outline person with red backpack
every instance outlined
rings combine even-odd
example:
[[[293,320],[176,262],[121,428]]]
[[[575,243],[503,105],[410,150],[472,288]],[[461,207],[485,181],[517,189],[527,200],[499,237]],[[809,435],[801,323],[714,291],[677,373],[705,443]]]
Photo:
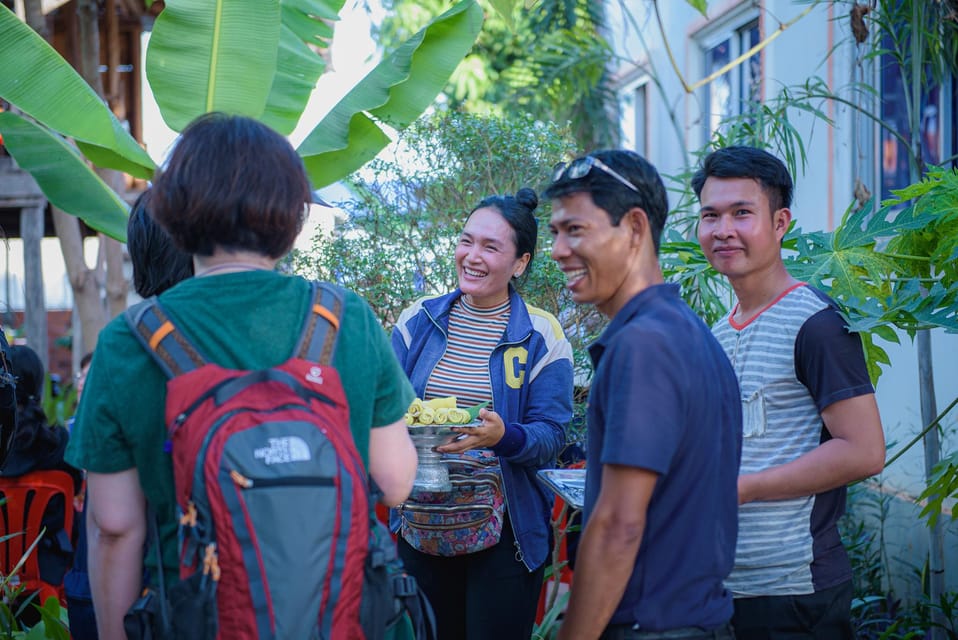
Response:
[[[100,334],[67,456],[88,471],[91,584],[101,639],[125,638],[124,618],[141,594],[141,566],[151,569],[161,612],[171,610],[172,630],[163,628],[164,637],[221,638],[364,638],[358,614],[369,532],[366,473],[383,492],[383,502],[393,506],[409,495],[417,459],[402,416],[414,396],[369,305],[352,291],[275,272],[275,265],[290,249],[303,223],[311,192],[301,160],[286,140],[259,122],[244,117],[209,114],[194,121],[183,132],[154,188],[149,210],[180,248],[194,255],[195,275],[112,321]],[[147,538],[158,538],[160,550],[143,548]]]

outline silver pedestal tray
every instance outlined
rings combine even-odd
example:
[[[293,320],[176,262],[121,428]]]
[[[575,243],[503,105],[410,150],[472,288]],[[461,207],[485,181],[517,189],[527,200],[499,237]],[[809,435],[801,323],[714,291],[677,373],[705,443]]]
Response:
[[[452,490],[448,469],[443,459],[443,454],[436,452],[434,448],[449,443],[460,434],[452,430],[452,426],[459,427],[479,426],[477,422],[463,425],[414,425],[408,426],[410,437],[416,449],[418,457],[418,464],[414,484],[414,488],[419,490],[437,492],[448,492]]]

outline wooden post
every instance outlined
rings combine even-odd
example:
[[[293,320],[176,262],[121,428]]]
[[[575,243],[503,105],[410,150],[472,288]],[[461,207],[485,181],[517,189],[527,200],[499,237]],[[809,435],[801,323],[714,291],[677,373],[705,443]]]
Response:
[[[44,204],[21,209],[21,233],[24,249],[24,327],[28,345],[37,352],[43,364],[44,370],[48,371],[49,361],[47,323],[43,277],[41,245],[44,229]]]

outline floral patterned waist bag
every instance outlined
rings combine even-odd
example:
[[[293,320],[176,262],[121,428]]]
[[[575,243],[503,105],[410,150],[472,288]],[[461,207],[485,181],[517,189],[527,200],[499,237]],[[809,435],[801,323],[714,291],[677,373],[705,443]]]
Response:
[[[424,491],[415,488],[407,501],[398,507],[401,518],[400,532],[405,541],[420,552],[436,556],[458,556],[477,552],[494,546],[500,539],[505,511],[502,475],[498,457],[487,450],[474,451],[444,455],[453,488],[451,492]]]

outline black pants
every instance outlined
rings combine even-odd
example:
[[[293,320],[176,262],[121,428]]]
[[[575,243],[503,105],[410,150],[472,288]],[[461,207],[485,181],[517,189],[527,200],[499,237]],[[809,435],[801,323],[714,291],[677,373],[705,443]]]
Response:
[[[855,636],[850,621],[850,608],[852,596],[852,585],[850,581],[812,594],[793,596],[771,596],[734,599],[733,627],[738,640],[853,640]]]
[[[438,640],[529,640],[533,631],[537,606],[544,575],[544,565],[531,573],[517,557],[514,537],[508,517],[505,517],[501,540],[497,545],[477,553],[453,557],[440,557],[424,554],[414,549],[400,537],[399,542],[399,554],[407,570],[414,575],[432,604],[436,615]]]

